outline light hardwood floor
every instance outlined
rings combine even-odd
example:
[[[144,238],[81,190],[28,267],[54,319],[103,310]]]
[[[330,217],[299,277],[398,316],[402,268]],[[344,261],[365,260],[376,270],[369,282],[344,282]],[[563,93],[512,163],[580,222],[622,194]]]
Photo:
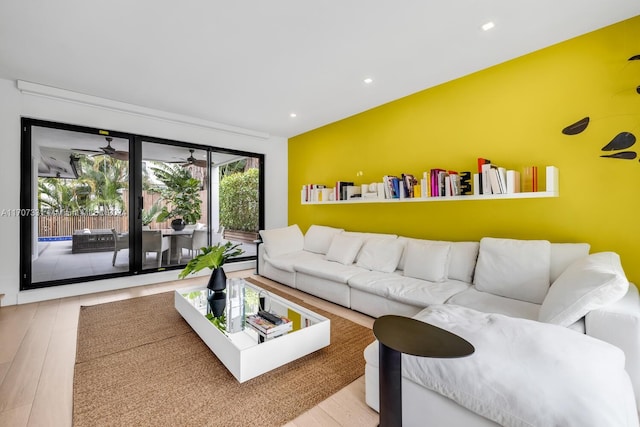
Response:
[[[25,426],[72,426],[72,394],[78,317],[80,305],[92,305],[168,291],[206,282],[202,277],[151,285],[23,305],[0,307],[0,426],[20,427]],[[366,405],[364,399],[364,378],[362,377],[289,423],[286,427],[298,427],[377,426],[379,418],[378,414]],[[260,277],[255,277],[317,306],[371,328],[374,319]],[[251,275],[252,270],[228,273],[228,277],[245,277]]]

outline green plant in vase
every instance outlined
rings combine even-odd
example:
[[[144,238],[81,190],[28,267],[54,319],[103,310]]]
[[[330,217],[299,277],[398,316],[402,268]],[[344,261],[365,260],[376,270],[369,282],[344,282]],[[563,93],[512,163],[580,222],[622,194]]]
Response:
[[[241,255],[245,251],[240,248],[241,244],[235,244],[231,242],[227,242],[201,248],[201,253],[196,256],[188,262],[178,276],[181,279],[207,268],[211,269],[212,273],[208,283],[207,288],[212,291],[208,298],[213,317],[219,317],[223,315],[226,302],[226,275],[222,267],[229,258]]]

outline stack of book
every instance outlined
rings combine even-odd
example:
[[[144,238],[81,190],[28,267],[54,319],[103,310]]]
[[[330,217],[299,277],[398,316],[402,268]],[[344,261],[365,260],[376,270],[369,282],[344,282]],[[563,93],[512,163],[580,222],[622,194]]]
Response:
[[[520,172],[513,170],[507,170],[506,168],[495,165],[490,160],[482,158],[478,158],[478,174],[475,184],[476,190],[476,194],[509,194],[518,193],[522,191],[537,191],[537,175],[536,178],[536,183],[535,187],[527,188],[525,180],[525,185],[521,185]],[[536,167],[532,168],[537,171]]]
[[[292,330],[293,324],[290,319],[282,316],[274,315],[281,320],[281,323],[277,324],[270,321],[257,314],[246,316],[246,323],[254,329],[260,334],[268,338],[271,337],[281,335]]]

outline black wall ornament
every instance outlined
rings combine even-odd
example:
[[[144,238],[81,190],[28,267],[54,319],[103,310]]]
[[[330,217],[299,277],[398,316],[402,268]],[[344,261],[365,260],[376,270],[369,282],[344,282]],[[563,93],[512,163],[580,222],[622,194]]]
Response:
[[[605,151],[611,151],[624,150],[634,145],[636,141],[634,133],[624,131],[619,133],[606,145],[600,150]],[[586,129],[590,122],[590,118],[588,116],[566,127],[561,132],[566,135],[576,135],[581,133]],[[617,159],[632,160],[637,157],[637,153],[634,151],[618,151],[620,152],[609,154],[599,156],[605,158],[612,158]],[[640,61],[640,53],[629,58],[628,61]],[[638,85],[635,90],[640,95],[640,85]]]
[[[589,117],[586,117],[582,119],[573,124],[566,127],[562,130],[562,133],[568,135],[575,135],[580,133],[584,131],[587,127],[589,123],[590,119]]]

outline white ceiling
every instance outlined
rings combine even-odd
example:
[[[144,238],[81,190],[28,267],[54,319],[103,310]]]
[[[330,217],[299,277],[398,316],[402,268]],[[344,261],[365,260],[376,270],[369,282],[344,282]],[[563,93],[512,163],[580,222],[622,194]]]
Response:
[[[98,1],[74,0],[1,0],[0,5],[0,78],[23,80],[285,137],[290,137],[387,102],[640,14],[640,0],[460,0],[438,1],[416,0],[385,1],[377,0],[183,0],[120,0]],[[489,20],[495,23],[495,29],[483,33],[480,27]],[[362,83],[365,76],[375,79],[369,86]]]

